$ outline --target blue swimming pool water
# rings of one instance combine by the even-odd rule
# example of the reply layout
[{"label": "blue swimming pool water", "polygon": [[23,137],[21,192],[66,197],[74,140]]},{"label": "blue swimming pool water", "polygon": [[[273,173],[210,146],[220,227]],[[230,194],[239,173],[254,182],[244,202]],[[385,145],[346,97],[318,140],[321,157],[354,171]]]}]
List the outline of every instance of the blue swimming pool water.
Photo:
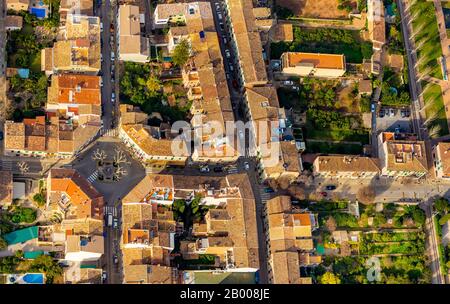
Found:
[{"label": "blue swimming pool water", "polygon": [[44,8],[31,8],[31,13],[35,15],[38,18],[45,18],[46,13],[46,9]]},{"label": "blue swimming pool water", "polygon": [[31,284],[43,284],[44,282],[44,275],[42,274],[25,274],[22,279],[23,279],[24,282]]}]

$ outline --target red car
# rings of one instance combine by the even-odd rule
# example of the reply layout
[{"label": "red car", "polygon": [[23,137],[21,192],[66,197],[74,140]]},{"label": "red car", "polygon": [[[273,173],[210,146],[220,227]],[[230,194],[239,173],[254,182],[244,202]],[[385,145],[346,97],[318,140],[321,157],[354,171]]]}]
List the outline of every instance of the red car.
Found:
[{"label": "red car", "polygon": [[238,89],[238,84],[236,80],[237,79],[233,79],[232,84],[235,89]]},{"label": "red car", "polygon": [[321,192],[321,194],[322,196],[327,197],[327,192]]}]

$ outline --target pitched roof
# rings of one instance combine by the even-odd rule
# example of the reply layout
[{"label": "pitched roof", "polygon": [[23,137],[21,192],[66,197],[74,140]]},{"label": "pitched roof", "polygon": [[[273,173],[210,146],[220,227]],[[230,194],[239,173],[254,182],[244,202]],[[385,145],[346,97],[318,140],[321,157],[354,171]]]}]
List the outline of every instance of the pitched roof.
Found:
[{"label": "pitched roof", "polygon": [[[141,124],[136,124],[134,125],[121,125],[121,128],[135,144],[139,146],[147,155],[156,156],[168,156],[185,157],[189,156],[186,144],[184,141],[180,141],[177,146],[173,140],[165,139],[159,139],[153,138],[149,131],[146,127]],[[177,150],[173,151],[176,146]]]},{"label": "pitched roof", "polygon": [[75,74],[52,75],[52,85],[48,88],[49,102],[59,103],[82,104],[91,104],[100,105],[101,101],[100,82],[100,76],[94,76]]},{"label": "pitched roof", "polygon": [[93,186],[74,169],[51,169],[50,174],[50,183],[48,186],[48,192],[61,192],[66,194],[72,203],[73,217],[76,218],[91,218],[102,219],[103,213],[103,203],[104,205],[103,197]]},{"label": "pitched roof", "polygon": [[328,171],[337,172],[379,172],[380,170],[379,166],[378,159],[367,157],[358,156],[350,155],[335,155],[331,156],[318,156],[314,163],[318,165],[314,169],[318,172],[330,172]]},{"label": "pitched roof", "polygon": [[255,25],[255,17],[253,14],[253,5],[251,1],[239,0],[230,0],[227,1],[231,24],[233,28],[235,39],[239,53],[240,66],[242,70],[245,85],[249,84],[250,86],[254,83],[267,83],[268,79],[264,59],[263,61],[262,50],[263,50],[259,32],[257,32]]}]

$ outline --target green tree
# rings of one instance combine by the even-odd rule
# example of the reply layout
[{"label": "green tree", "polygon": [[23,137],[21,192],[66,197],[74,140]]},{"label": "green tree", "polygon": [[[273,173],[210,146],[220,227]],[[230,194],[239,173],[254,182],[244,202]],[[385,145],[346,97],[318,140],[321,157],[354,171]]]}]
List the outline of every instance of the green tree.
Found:
[{"label": "green tree", "polygon": [[173,52],[172,59],[172,60],[175,65],[182,66],[186,63],[190,56],[190,46],[188,41],[184,39],[175,47],[175,48]]},{"label": "green tree", "polygon": [[320,285],[321,284],[340,284],[341,282],[340,278],[338,276],[331,272],[327,272],[319,278]]},{"label": "green tree", "polygon": [[2,250],[6,249],[8,245],[6,241],[7,240],[4,240],[0,235],[0,250]]},{"label": "green tree", "polygon": [[28,272],[32,272],[45,273],[46,279],[46,283],[48,284],[52,284],[54,280],[55,277],[62,275],[63,271],[62,269],[52,257],[48,255],[42,255],[38,257],[32,262]]},{"label": "green tree", "polygon": [[436,210],[437,211],[442,214],[448,212],[449,210],[450,209],[448,200],[442,197],[434,201],[434,206]]},{"label": "green tree", "polygon": [[150,94],[150,95],[154,96],[159,91],[161,87],[161,83],[158,78],[154,76],[150,76],[146,81],[145,85]]}]

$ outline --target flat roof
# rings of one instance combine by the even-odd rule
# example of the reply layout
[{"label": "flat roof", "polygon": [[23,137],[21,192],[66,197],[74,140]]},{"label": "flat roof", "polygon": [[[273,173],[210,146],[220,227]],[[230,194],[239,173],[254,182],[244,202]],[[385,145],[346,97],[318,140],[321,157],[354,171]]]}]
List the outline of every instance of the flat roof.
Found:
[{"label": "flat roof", "polygon": [[330,69],[345,69],[345,59],[344,55],[340,54],[328,54],[314,53],[292,52],[283,53],[288,56],[288,60],[289,66],[294,66],[304,64],[313,64],[315,68]]}]

